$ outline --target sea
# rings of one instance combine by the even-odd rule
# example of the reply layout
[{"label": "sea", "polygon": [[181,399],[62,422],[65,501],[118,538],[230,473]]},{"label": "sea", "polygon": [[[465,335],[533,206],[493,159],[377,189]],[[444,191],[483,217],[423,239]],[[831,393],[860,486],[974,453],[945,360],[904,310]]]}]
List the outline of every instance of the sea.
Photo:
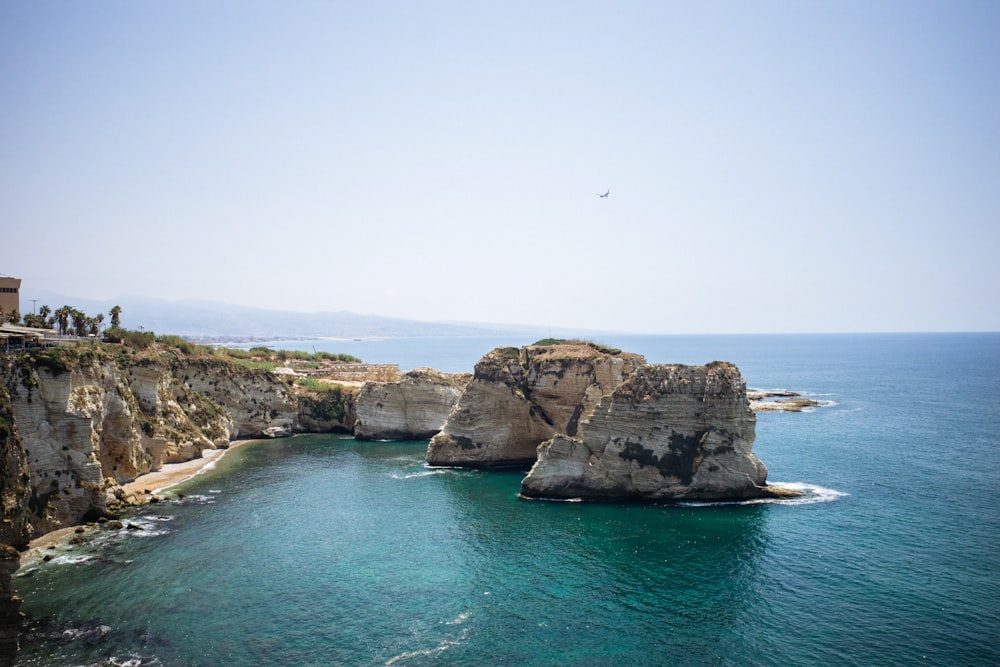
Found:
[{"label": "sea", "polygon": [[[426,467],[426,442],[359,442],[346,435],[304,435],[244,444],[157,504],[148,505],[126,520],[133,529],[88,531],[83,544],[52,549],[52,560],[24,565],[14,580],[29,619],[17,665],[255,666],[260,665],[527,665],[550,666],[766,665],[1000,665],[1000,333],[935,333],[931,334],[666,336],[605,336],[599,342],[642,354],[651,362],[700,364],[722,359],[737,363],[751,388],[794,390],[821,403],[809,412],[758,414],[754,451],[769,468],[769,481],[803,489],[803,499],[767,502],[664,504],[529,501],[517,497],[523,470],[481,471]],[[353,354],[368,362],[466,372],[494,346],[532,343],[515,337],[283,342],[282,347]]]}]

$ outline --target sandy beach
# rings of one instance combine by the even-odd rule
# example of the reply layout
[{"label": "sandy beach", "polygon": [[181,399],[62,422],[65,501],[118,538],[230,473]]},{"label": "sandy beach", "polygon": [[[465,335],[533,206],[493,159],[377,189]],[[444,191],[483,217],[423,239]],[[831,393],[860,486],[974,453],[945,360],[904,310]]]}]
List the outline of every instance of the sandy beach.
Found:
[{"label": "sandy beach", "polygon": [[[222,458],[228,452],[250,440],[232,441],[227,449],[203,450],[201,458],[178,463],[165,464],[160,470],[141,475],[133,481],[121,486],[128,495],[155,495],[192,478],[209,468]],[[21,564],[40,559],[44,551],[75,534],[79,526],[68,526],[45,534],[31,541],[27,550],[21,554]]]},{"label": "sandy beach", "polygon": [[141,493],[156,494],[175,486],[192,478],[218,461],[228,452],[250,440],[232,441],[227,449],[203,450],[201,458],[195,459],[180,463],[166,464],[159,470],[142,475],[132,482],[122,485],[126,494],[137,494]]}]

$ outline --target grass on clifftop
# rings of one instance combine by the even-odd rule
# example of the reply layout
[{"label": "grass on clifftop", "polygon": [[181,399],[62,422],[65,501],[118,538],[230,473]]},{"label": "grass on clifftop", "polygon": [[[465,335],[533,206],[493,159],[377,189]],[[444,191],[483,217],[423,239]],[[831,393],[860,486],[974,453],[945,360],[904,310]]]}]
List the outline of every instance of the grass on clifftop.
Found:
[{"label": "grass on clifftop", "polygon": [[544,338],[534,343],[533,346],[548,346],[569,344],[572,345],[584,345],[589,346],[600,352],[611,355],[617,355],[621,353],[621,349],[615,348],[593,341],[577,339]]},{"label": "grass on clifftop", "polygon": [[64,372],[70,368],[72,362],[78,361],[87,354],[93,354],[100,350],[113,351],[132,359],[160,359],[165,352],[171,352],[193,359],[206,358],[223,359],[253,370],[273,371],[281,366],[291,365],[303,368],[319,369],[329,364],[346,363],[363,363],[359,358],[346,354],[337,354],[323,351],[314,353],[301,351],[275,350],[261,346],[248,349],[217,347],[192,343],[177,335],[157,335],[153,332],[131,330],[118,327],[110,327],[104,332],[103,341],[81,339],[76,345],[36,351],[33,355],[39,364],[47,367],[54,373]]},{"label": "grass on clifftop", "polygon": [[[215,347],[194,344],[176,335],[154,336],[150,334],[155,342],[178,350],[186,355],[197,356],[221,357],[253,370],[273,371],[277,368],[289,364],[309,368],[320,368],[326,363],[363,363],[360,359],[351,355],[330,353],[324,351],[313,353],[301,351],[277,350],[262,346],[253,347],[248,350],[237,348]],[[124,340],[126,346],[133,342],[141,345],[145,343],[145,339],[137,339],[131,336],[131,340]]]}]

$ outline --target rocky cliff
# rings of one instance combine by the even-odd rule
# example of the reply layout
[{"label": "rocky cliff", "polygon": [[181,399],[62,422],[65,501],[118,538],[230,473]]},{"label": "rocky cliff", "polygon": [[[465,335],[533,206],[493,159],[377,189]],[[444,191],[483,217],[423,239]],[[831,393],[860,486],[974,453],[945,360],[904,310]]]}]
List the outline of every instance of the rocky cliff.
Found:
[{"label": "rocky cliff", "polygon": [[538,460],[521,484],[521,494],[530,497],[668,500],[729,500],[786,494],[766,485],[767,468],[751,451],[755,436],[755,417],[749,406],[744,381],[737,367],[727,362],[715,362],[706,366],[648,365],[637,370],[603,400],[585,424],[580,438],[560,433],[539,447]]},{"label": "rocky cliff", "polygon": [[20,611],[22,600],[16,593],[13,584],[13,576],[20,564],[20,554],[16,549],[5,544],[0,544],[0,667],[5,667],[15,664],[18,649],[21,621],[21,615]]},{"label": "rocky cliff", "polygon": [[[290,434],[297,424],[299,404],[286,381],[270,373],[247,368],[224,360],[194,359],[167,349],[140,355],[95,345],[4,357],[1,362],[9,413],[25,455],[27,475],[3,475],[5,496],[20,494],[18,483],[27,488],[27,503],[12,501],[4,506],[3,521],[17,523],[18,508],[26,507],[35,535],[80,522],[86,516],[104,513],[118,485],[165,464],[199,458],[203,450],[224,447],[234,438]],[[16,455],[16,445],[4,448],[8,459]]]},{"label": "rocky cliff", "polygon": [[29,507],[30,490],[27,457],[17,431],[10,403],[10,396],[6,386],[0,386],[0,468],[0,543],[19,548],[27,546],[32,534],[31,519]]},{"label": "rocky cliff", "polygon": [[476,364],[473,378],[450,414],[442,431],[430,441],[426,460],[433,465],[482,467],[529,465],[535,461],[537,445],[559,433],[577,435],[583,421],[606,395],[646,360],[639,355],[612,350],[588,343],[560,343],[516,348],[498,348],[489,353]]},{"label": "rocky cliff", "polygon": [[447,374],[429,369],[416,369],[406,373],[394,381],[388,382],[369,381],[363,385],[356,400],[356,420],[354,424],[355,438],[371,440],[397,440],[429,438],[441,431],[450,413],[457,403],[470,379],[468,375]]}]

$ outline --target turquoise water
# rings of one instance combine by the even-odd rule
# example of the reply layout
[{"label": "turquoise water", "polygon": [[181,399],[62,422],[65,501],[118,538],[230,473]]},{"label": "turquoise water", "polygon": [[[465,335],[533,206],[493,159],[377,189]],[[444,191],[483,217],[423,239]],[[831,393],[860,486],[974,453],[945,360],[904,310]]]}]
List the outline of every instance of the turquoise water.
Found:
[{"label": "turquoise water", "polygon": [[[73,548],[16,580],[33,628],[18,665],[88,665],[112,658],[119,664],[198,665],[706,665],[1000,664],[1000,336],[996,334],[638,337],[607,341],[659,361],[734,360],[753,387],[802,389],[832,404],[805,414],[759,414],[755,450],[770,468],[769,480],[808,485],[811,502],[689,506],[529,502],[516,498],[520,473],[429,469],[422,464],[426,443],[362,443],[339,436],[306,436],[251,443],[234,450],[215,468],[183,486],[184,500],[149,506],[132,521],[146,529],[104,534],[88,546]],[[402,366],[440,366],[417,341],[410,341]],[[477,358],[492,345],[478,340],[450,344],[449,356]]]}]

